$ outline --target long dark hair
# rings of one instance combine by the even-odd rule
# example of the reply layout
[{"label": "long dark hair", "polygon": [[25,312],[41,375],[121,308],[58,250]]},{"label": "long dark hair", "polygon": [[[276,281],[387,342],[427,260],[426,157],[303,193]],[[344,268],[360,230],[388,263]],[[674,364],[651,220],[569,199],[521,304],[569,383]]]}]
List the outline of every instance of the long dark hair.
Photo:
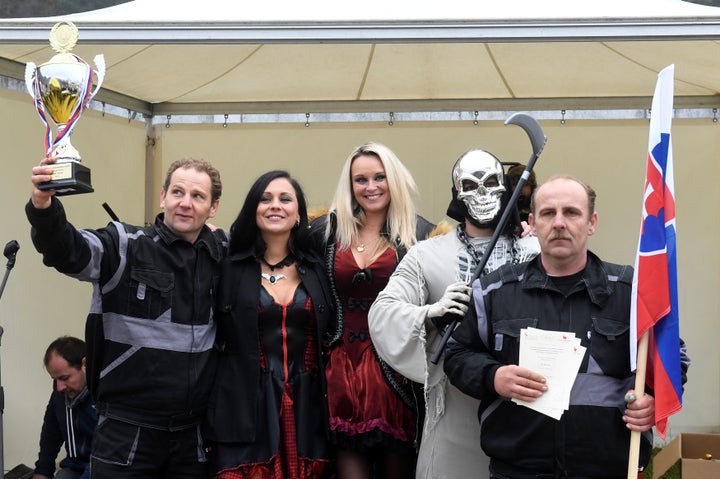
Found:
[{"label": "long dark hair", "polygon": [[301,222],[291,230],[289,244],[290,251],[299,259],[307,257],[310,252],[307,206],[305,195],[300,185],[286,170],[274,170],[263,174],[251,186],[241,209],[230,229],[229,253],[231,254],[247,250],[251,248],[256,256],[262,255],[266,248],[256,221],[257,208],[264,192],[269,184],[276,179],[283,178],[289,181],[295,191],[298,203],[298,211]]}]

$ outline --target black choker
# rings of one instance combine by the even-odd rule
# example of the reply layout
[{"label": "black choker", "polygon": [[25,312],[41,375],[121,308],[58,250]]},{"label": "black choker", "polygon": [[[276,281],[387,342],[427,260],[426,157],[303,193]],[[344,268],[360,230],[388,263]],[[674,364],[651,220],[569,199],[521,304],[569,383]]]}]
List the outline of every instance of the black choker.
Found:
[{"label": "black choker", "polygon": [[274,270],[283,268],[290,265],[294,263],[295,259],[292,253],[289,253],[284,259],[277,263],[271,264],[266,260],[264,256],[260,257],[260,261],[266,265],[270,268],[270,273],[261,273],[261,277],[265,279],[272,285],[276,284],[278,280],[279,281],[286,278],[286,275],[282,274],[274,274]]},{"label": "black choker", "polygon": [[274,264],[269,264],[264,255],[259,258],[270,269],[270,273],[260,273],[260,275],[267,280],[267,282],[273,285],[282,279],[288,278],[283,274],[275,274],[275,269],[282,268],[289,266],[295,262],[295,258],[292,253],[286,256],[280,261]]},{"label": "black choker", "polygon": [[264,256],[260,258],[260,261],[269,267],[272,273],[276,269],[283,268],[290,265],[294,263],[295,259],[292,253],[290,253],[283,259],[279,263],[272,264],[267,261]]}]

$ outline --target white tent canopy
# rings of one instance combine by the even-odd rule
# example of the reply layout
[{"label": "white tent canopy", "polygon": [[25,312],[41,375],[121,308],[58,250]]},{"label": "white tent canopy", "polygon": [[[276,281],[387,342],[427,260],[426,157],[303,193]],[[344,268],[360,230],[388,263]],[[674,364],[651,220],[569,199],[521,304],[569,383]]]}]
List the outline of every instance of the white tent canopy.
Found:
[{"label": "white tent canopy", "polygon": [[59,20],[71,19],[80,29],[80,42],[73,52],[88,61],[103,52],[108,66],[104,87],[95,99],[151,116],[254,113],[403,112],[548,110],[649,108],[649,90],[660,70],[671,63],[676,64],[676,108],[716,108],[720,89],[720,9],[673,0],[645,0],[600,2],[508,0],[494,3],[457,1],[404,3],[371,0],[355,5],[330,0],[241,2],[217,0],[137,0],[114,7],[65,17],[0,20],[0,74],[22,81],[25,62],[46,62],[53,54],[47,41],[51,26]]}]

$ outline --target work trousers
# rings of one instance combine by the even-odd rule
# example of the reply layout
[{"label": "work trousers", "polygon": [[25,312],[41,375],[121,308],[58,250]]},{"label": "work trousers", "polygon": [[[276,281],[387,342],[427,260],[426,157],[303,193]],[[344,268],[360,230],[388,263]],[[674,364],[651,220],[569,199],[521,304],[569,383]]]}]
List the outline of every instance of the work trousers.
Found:
[{"label": "work trousers", "polygon": [[167,430],[140,426],[100,416],[93,440],[91,460],[91,479],[206,479],[208,474],[207,460],[204,451],[199,425],[194,425],[178,430]]}]

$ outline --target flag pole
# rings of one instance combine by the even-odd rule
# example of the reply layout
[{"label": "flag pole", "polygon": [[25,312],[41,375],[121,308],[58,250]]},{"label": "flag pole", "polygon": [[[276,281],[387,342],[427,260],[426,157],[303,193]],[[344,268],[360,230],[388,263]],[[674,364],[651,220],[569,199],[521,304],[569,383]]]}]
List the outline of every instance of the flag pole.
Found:
[{"label": "flag pole", "polygon": [[[649,331],[646,330],[638,344],[637,357],[637,364],[634,390],[636,395],[636,400],[644,396],[646,371],[647,365],[647,358],[649,335]],[[637,479],[638,475],[639,453],[641,436],[641,432],[637,431],[631,431],[627,476],[627,479]]]}]

